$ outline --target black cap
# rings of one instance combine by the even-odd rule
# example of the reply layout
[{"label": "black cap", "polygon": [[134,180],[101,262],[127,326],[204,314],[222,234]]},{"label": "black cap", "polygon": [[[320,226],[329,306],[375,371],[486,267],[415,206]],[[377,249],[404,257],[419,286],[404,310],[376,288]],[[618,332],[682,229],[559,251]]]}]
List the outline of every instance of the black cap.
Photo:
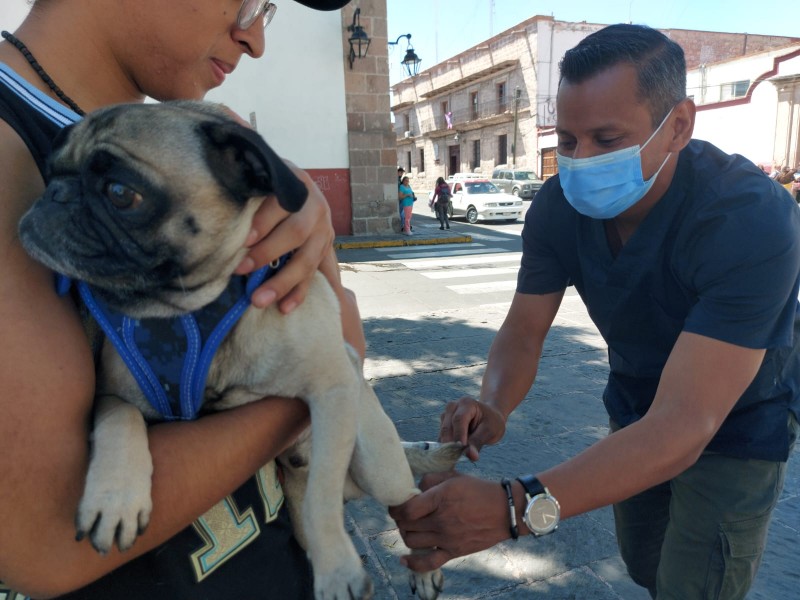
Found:
[{"label": "black cap", "polygon": [[327,11],[338,10],[350,2],[350,0],[295,0],[298,2],[308,7],[313,9]]}]

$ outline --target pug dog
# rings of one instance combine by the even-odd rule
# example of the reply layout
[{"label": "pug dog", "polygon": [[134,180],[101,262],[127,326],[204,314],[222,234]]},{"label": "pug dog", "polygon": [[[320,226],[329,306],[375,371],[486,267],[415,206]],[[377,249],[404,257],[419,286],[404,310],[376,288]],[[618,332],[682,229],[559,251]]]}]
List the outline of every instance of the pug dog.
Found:
[{"label": "pug dog", "polygon": [[[371,598],[373,586],[344,527],[343,501],[367,493],[385,506],[400,504],[419,492],[412,473],[450,470],[462,453],[460,444],[404,444],[363,375],[360,358],[343,338],[337,297],[323,275],[316,273],[305,302],[287,316],[273,307],[258,310],[248,303],[248,294],[261,280],[247,281],[233,273],[243,257],[253,215],[268,194],[275,194],[284,210],[300,210],[308,190],[258,134],[234,121],[226,110],[209,103],[180,101],[158,104],[111,106],[62,131],[53,147],[46,190],[19,222],[20,239],[30,255],[56,272],[76,281],[80,296],[104,331],[98,374],[91,456],[85,487],[76,518],[79,538],[87,534],[96,550],[106,553],[115,542],[122,551],[130,547],[149,521],[152,465],[146,430],[147,421],[194,418],[202,411],[227,409],[268,396],[300,397],[310,406],[311,429],[278,459],[285,469],[284,491],[297,536],[313,566],[316,599],[346,600]],[[439,571],[412,575],[412,586],[423,600],[435,600],[443,584]],[[161,372],[150,363],[175,360],[173,336],[183,329],[187,357],[172,376]],[[207,312],[222,320],[207,335],[199,323]],[[156,350],[142,348],[150,338],[156,338]]]}]

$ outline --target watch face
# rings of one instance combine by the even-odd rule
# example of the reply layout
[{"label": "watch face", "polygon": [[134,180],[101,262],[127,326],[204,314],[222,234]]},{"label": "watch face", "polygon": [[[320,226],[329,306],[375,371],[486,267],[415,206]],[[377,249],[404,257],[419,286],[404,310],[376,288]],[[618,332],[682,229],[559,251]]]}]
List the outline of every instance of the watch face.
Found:
[{"label": "watch face", "polygon": [[524,515],[526,524],[531,531],[537,535],[543,535],[552,532],[558,525],[560,517],[560,506],[553,496],[541,494],[532,499],[527,508]]}]

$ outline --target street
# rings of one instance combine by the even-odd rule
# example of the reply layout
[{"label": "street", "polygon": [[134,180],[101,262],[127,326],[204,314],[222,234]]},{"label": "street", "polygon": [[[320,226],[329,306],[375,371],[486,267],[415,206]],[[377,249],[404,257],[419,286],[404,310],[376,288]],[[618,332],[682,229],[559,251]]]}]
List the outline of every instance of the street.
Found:
[{"label": "street", "polygon": [[[477,396],[490,345],[511,304],[520,257],[522,223],[467,225],[463,220],[451,222],[451,228],[470,232],[472,243],[337,250],[345,285],[357,293],[368,344],[365,373],[404,440],[437,439],[440,412],[446,403],[463,395]],[[607,434],[607,416],[600,399],[607,375],[606,348],[574,290],[569,289],[544,348],[537,383],[509,420],[506,436],[497,446],[484,448],[478,463],[460,462],[458,470],[492,480],[540,471],[575,455]],[[447,563],[442,600],[504,598],[607,600],[645,600],[650,596],[629,580],[617,551],[610,507],[564,521],[556,532],[544,538],[508,541],[489,550]],[[800,577],[796,568],[800,522],[800,462],[790,463],[785,491],[775,513],[763,565],[748,600],[799,599]],[[399,558],[406,550],[392,521],[375,502],[363,499],[347,504],[348,528],[374,581],[378,600],[412,599]],[[414,217],[414,234],[438,233],[438,222],[424,212]]]}]

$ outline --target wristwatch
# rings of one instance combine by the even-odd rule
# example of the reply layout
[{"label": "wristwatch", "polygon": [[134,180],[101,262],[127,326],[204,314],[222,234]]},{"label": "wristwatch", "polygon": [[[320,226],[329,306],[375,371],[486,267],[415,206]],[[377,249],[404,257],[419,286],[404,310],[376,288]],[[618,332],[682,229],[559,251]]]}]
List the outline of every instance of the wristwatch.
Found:
[{"label": "wristwatch", "polygon": [[557,500],[551,495],[546,487],[534,475],[525,475],[517,478],[525,490],[527,505],[523,515],[523,521],[534,536],[542,536],[553,532],[558,526],[560,519],[560,506]]}]

